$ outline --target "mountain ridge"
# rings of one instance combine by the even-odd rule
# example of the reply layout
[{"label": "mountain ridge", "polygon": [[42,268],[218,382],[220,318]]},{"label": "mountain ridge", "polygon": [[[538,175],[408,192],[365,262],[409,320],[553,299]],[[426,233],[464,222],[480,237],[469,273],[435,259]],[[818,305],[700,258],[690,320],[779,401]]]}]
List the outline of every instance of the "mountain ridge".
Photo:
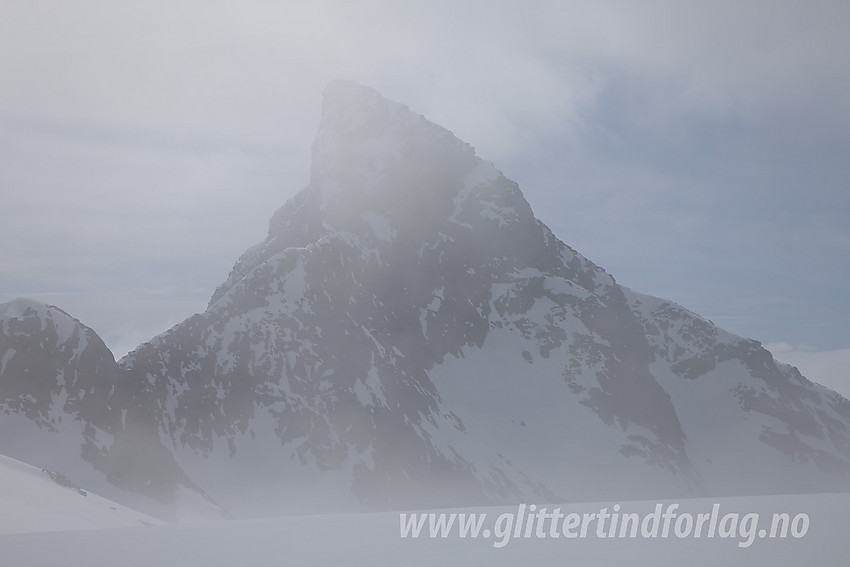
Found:
[{"label": "mountain ridge", "polygon": [[779,364],[757,342],[736,337],[674,303],[633,292],[560,240],[536,218],[517,185],[444,128],[356,83],[336,82],[326,90],[322,119],[313,149],[310,183],[271,217],[267,239],[242,254],[206,309],[136,348],[117,363],[117,379],[129,393],[107,396],[107,404],[131,411],[195,488],[238,515],[447,506],[513,502],[850,489],[850,401],[819,389],[794,370]]}]

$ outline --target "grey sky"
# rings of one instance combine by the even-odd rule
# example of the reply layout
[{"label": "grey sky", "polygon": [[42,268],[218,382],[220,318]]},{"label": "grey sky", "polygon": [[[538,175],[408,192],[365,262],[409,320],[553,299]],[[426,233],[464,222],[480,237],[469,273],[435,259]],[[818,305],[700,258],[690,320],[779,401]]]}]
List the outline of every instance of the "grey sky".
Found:
[{"label": "grey sky", "polygon": [[[0,302],[22,295],[56,304],[96,329],[119,355],[202,308],[243,249],[263,239],[271,212],[308,182],[310,145],[318,124],[322,89],[333,78],[350,78],[373,87],[454,131],[521,186],[536,213],[557,235],[634,289],[672,299],[734,332],[783,347],[788,359],[798,352],[850,349],[850,159],[850,68],[846,63],[850,4],[838,2],[241,2],[5,2],[0,10]],[[830,379],[844,378],[843,367],[833,365]]]}]

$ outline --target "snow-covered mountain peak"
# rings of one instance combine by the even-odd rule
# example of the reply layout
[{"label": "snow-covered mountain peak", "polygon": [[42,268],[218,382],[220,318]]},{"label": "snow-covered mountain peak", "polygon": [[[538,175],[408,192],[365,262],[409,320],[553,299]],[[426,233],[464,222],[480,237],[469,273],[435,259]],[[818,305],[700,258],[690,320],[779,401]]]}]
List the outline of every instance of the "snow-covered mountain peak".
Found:
[{"label": "snow-covered mountain peak", "polygon": [[0,305],[0,318],[21,318],[28,309],[32,309],[35,311],[40,311],[47,307],[45,304],[26,298],[16,298],[11,301]]},{"label": "snow-covered mountain peak", "polygon": [[345,134],[352,136],[375,134],[379,132],[381,126],[385,126],[389,118],[403,116],[409,117],[415,116],[406,105],[388,100],[373,88],[362,85],[353,81],[338,80],[330,83],[323,92],[322,118],[320,132],[332,132],[336,135]]},{"label": "snow-covered mountain peak", "polygon": [[80,322],[57,307],[26,298],[17,298],[9,302],[0,305],[0,325],[2,325],[2,335],[7,336],[26,334],[46,333],[46,337],[54,347],[60,347],[73,338],[81,342],[76,348],[84,348],[88,339],[87,327],[83,326]]},{"label": "snow-covered mountain peak", "polygon": [[[473,148],[453,135],[449,130],[431,122],[404,105],[385,98],[375,90],[349,81],[336,81],[325,90],[321,123],[313,145],[311,183],[272,216],[267,240],[247,251],[238,261],[227,281],[216,290],[209,305],[216,303],[248,273],[288,250],[305,249],[340,240],[377,260],[379,266],[390,260],[389,254],[421,259],[424,252],[437,250],[452,241],[473,236],[475,241],[538,239],[534,246],[546,246],[539,237],[536,219],[517,185],[503,176],[492,164],[477,157]],[[530,255],[550,263],[559,263],[559,251],[552,247],[547,254],[526,250]]]},{"label": "snow-covered mountain peak", "polygon": [[[718,330],[714,324],[670,302],[634,293],[558,239],[534,214],[518,187],[444,128],[356,83],[331,84],[314,149],[311,183],[272,216],[267,239],[243,254],[206,309],[138,348],[116,365],[104,346],[78,359],[43,335],[39,308],[19,305],[6,311],[33,315],[7,320],[23,332],[0,337],[0,358],[10,423],[31,422],[45,430],[79,422],[76,453],[119,488],[183,506],[183,489],[207,504],[214,500],[238,515],[440,506],[542,500],[678,497],[682,495],[846,490],[850,481],[850,403],[814,387],[794,370],[777,364],[761,345]],[[50,431],[53,447],[74,445]]]},{"label": "snow-covered mountain peak", "polygon": [[16,298],[6,303],[0,304],[0,320],[19,319],[35,316],[42,319],[52,316],[52,312],[63,313],[66,317],[70,317],[63,311],[55,307],[27,298]]},{"label": "snow-covered mountain peak", "polygon": [[408,157],[403,153],[417,142],[422,143],[444,145],[448,151],[474,153],[471,146],[458,139],[447,129],[428,120],[405,105],[388,99],[375,90],[352,81],[334,81],[324,90],[322,113],[319,130],[313,146],[313,165],[325,163],[325,155],[335,160],[340,158],[332,152],[351,152],[353,157]]}]

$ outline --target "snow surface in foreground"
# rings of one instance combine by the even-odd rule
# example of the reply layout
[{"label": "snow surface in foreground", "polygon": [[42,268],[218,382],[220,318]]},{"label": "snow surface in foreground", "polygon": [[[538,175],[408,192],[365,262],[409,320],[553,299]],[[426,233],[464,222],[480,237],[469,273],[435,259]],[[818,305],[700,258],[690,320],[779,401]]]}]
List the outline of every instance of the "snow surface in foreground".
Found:
[{"label": "snow surface in foreground", "polygon": [[[0,534],[16,534],[68,530],[87,530],[161,524],[162,522],[144,514],[73,486],[62,486],[63,477],[55,475],[59,483],[45,471],[0,454]],[[3,565],[14,565],[17,563],[5,561],[5,554],[0,550]]]},{"label": "snow surface in foreground", "polygon": [[[315,516],[235,521],[202,526],[164,526],[0,536],[0,554],[4,564],[17,566],[52,565],[95,567],[109,565],[136,566],[150,565],[200,567],[243,565],[341,566],[500,565],[625,565],[752,566],[845,565],[850,553],[850,540],[847,536],[850,495],[821,494],[681,500],[679,514],[708,512],[717,503],[723,513],[757,513],[770,518],[774,513],[807,514],[811,524],[802,538],[755,539],[748,548],[739,548],[740,538],[686,539],[535,539],[515,538],[502,548],[493,547],[494,538],[462,539],[455,534],[445,539],[401,539],[398,513],[385,513]],[[617,503],[562,504],[562,512],[593,513]],[[493,519],[505,512],[516,512],[516,506],[443,511],[487,513]],[[657,502],[622,502],[622,511],[652,512]],[[673,501],[660,501],[665,507]]]}]

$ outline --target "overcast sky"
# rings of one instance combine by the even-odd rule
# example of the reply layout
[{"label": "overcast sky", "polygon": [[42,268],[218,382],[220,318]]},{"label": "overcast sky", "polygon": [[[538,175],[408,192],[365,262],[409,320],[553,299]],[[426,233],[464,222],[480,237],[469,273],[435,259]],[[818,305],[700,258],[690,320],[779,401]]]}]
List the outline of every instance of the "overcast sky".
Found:
[{"label": "overcast sky", "polygon": [[21,295],[57,305],[97,330],[118,356],[203,308],[242,250],[264,239],[270,215],[309,180],[310,145],[318,125],[322,89],[339,77],[367,84],[453,131],[520,185],[535,212],[562,239],[635,290],[671,299],[733,332],[762,341],[782,360],[797,364],[812,378],[839,389],[850,365],[850,129],[850,2],[568,2],[508,1],[350,2],[74,1],[0,0],[0,303]]}]

